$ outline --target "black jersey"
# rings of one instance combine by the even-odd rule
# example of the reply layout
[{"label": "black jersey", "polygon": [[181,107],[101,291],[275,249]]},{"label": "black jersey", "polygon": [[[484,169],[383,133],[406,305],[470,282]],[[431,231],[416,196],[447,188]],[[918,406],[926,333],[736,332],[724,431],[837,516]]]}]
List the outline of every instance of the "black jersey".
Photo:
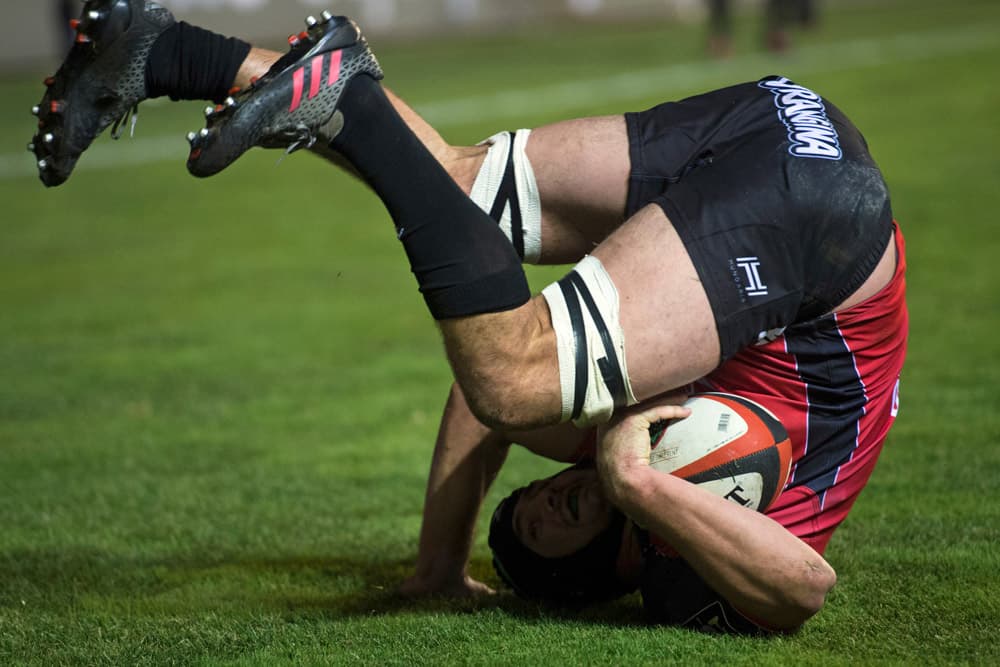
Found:
[{"label": "black jersey", "polygon": [[649,623],[683,627],[704,632],[749,635],[767,634],[771,631],[752,620],[734,608],[726,599],[709,586],[685,560],[673,553],[671,549],[644,530],[638,530],[637,535],[642,548],[642,566],[640,587],[645,615]]},{"label": "black jersey", "polygon": [[660,205],[677,230],[704,284],[717,324],[724,361],[749,344],[775,335],[791,324],[808,321],[829,312],[860,287],[876,266],[892,234],[892,218],[887,187],[861,133],[837,107],[813,92],[782,77],[768,77],[759,81],[741,84],[626,115],[630,144],[631,168],[627,215],[650,203]]}]

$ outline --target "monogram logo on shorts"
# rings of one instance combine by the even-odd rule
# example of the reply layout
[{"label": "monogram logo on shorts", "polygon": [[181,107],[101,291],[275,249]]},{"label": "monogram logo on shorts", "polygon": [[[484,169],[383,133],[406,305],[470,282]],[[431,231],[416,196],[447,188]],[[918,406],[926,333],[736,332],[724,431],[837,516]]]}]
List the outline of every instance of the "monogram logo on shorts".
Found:
[{"label": "monogram logo on shorts", "polygon": [[768,294],[768,289],[760,277],[759,270],[761,263],[757,257],[741,257],[736,259],[735,263],[737,267],[743,270],[746,280],[743,286],[746,296],[763,296]]}]

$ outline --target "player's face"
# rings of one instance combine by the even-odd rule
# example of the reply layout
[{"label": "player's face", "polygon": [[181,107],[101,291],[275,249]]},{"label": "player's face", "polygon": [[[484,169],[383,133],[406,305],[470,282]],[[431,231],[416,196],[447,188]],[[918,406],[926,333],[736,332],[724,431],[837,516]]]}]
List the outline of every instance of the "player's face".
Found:
[{"label": "player's face", "polygon": [[586,546],[610,524],[613,510],[605,499],[595,469],[569,470],[557,476],[534,482],[521,494],[513,514],[514,533],[526,547],[544,557],[555,558],[571,554]]}]

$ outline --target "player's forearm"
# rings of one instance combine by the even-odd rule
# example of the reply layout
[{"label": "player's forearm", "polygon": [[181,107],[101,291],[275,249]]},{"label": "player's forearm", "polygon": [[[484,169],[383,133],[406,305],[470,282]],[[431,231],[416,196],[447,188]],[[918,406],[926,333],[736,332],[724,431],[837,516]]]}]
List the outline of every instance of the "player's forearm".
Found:
[{"label": "player's forearm", "polygon": [[476,521],[483,499],[504,461],[509,447],[501,436],[479,423],[469,411],[461,391],[455,386],[452,391],[443,414],[430,471],[421,531],[416,574],[430,585],[444,587],[464,577]]},{"label": "player's forearm", "polygon": [[795,629],[822,607],[827,593],[835,582],[835,573],[826,561],[811,548],[768,517],[711,494],[683,480],[648,468],[637,467],[630,470],[612,471],[605,484],[612,501],[641,525],[667,540],[711,586],[737,608],[755,620],[774,629]]}]

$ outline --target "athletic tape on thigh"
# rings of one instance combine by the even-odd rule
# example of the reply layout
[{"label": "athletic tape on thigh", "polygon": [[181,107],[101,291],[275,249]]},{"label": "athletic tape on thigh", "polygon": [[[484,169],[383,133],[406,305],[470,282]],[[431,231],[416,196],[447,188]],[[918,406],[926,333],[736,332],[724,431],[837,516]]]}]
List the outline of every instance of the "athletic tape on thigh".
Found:
[{"label": "athletic tape on thigh", "polygon": [[548,303],[557,340],[562,396],[562,420],[572,419],[579,427],[604,422],[610,418],[615,408],[636,403],[629,380],[626,365],[623,332],[620,325],[618,292],[600,260],[588,255],[566,277],[544,289],[542,293]]},{"label": "athletic tape on thigh", "polygon": [[485,160],[472,187],[470,197],[497,222],[523,261],[527,263],[538,263],[541,250],[541,209],[540,198],[534,173],[525,151],[531,129],[521,129],[515,133],[501,132],[481,142],[490,146]]}]

